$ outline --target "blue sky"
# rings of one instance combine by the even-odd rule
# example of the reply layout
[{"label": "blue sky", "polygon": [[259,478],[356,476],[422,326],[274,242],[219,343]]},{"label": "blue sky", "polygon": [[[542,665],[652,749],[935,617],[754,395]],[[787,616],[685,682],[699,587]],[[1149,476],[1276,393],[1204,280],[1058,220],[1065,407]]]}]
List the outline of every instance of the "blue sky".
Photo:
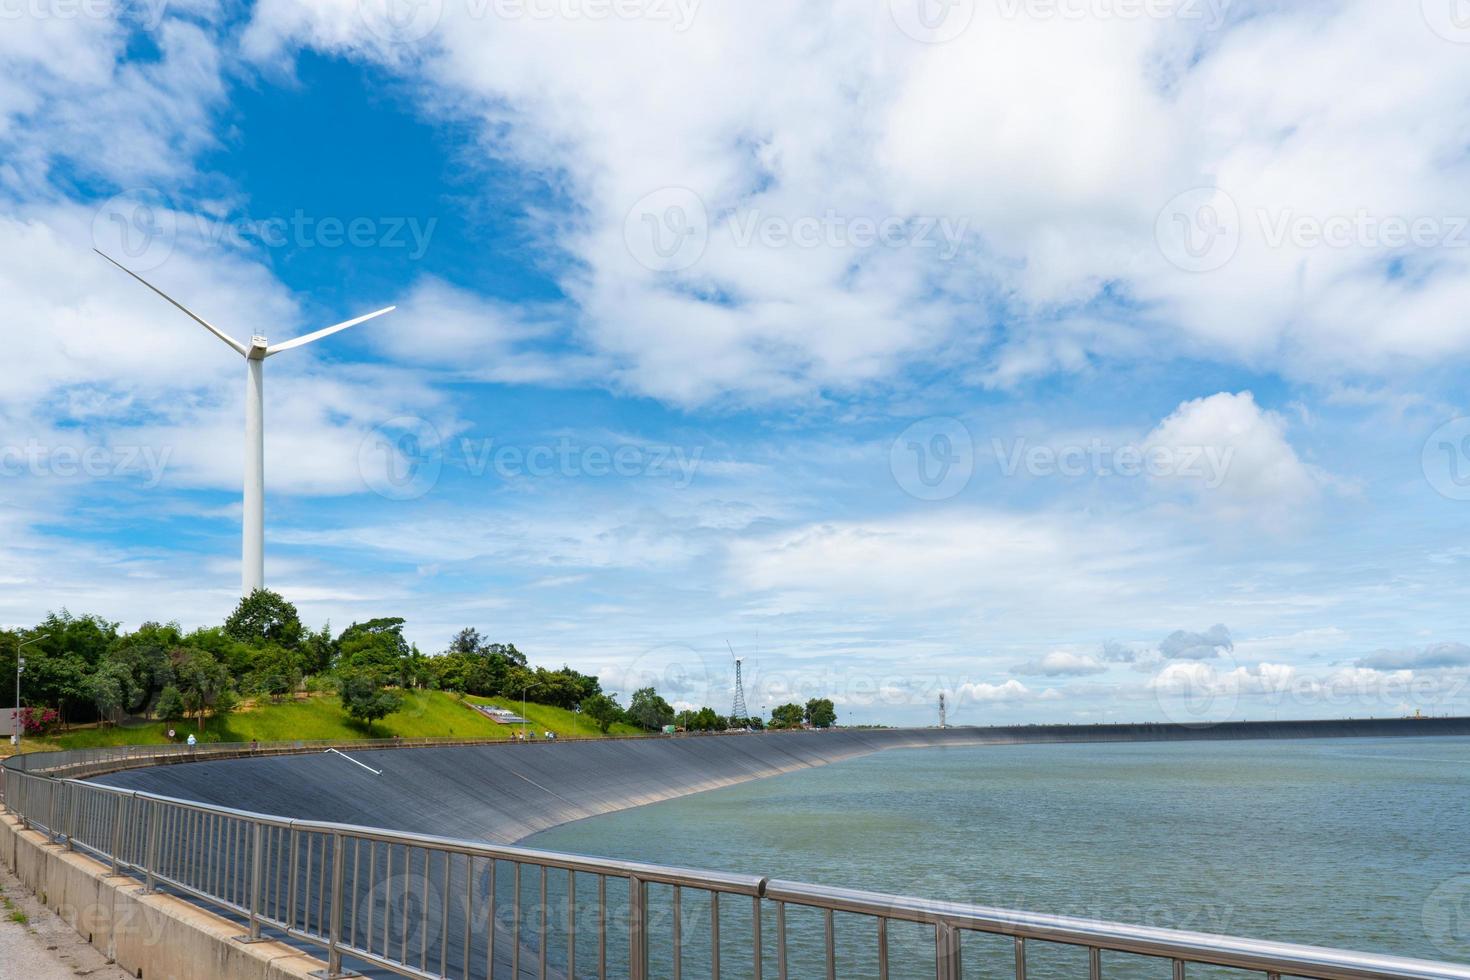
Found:
[{"label": "blue sky", "polygon": [[1470,340],[1470,182],[1466,182],[1466,36],[1437,2],[1187,3],[1127,15],[1106,2],[856,0],[762,11],[716,0],[588,2],[122,0],[93,8],[40,2],[17,10],[0,39],[0,274],[10,371],[0,398],[0,622],[25,625],[62,606],[135,625],[150,617],[217,623],[238,592],[242,365],[218,342],[90,252],[102,247],[227,331],[285,339],[392,302],[399,311],[270,362],[267,383],[268,579],[317,623],[399,614],[426,651],[469,624],[546,662],[597,671],[622,693],[652,681],[681,703],[729,707],[730,645],[747,657],[751,705],[832,694],[846,720],[929,723],[943,691],[958,722],[1198,719],[1470,711],[1470,649],[1464,623],[1470,469],[1464,359]]}]

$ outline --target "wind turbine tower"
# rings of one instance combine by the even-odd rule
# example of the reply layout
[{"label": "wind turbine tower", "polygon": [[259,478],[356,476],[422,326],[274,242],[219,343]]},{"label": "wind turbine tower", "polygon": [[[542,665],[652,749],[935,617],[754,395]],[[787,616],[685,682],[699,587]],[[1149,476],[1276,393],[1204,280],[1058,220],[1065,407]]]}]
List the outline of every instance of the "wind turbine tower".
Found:
[{"label": "wind turbine tower", "polygon": [[213,334],[246,360],[247,370],[242,538],[242,594],[247,596],[264,585],[264,363],[267,358],[308,344],[394,310],[391,306],[279,344],[269,345],[265,336],[253,336],[249,345],[243,344],[191,311],[159,289],[99,250],[93,249],[102,257],[141,283]]}]

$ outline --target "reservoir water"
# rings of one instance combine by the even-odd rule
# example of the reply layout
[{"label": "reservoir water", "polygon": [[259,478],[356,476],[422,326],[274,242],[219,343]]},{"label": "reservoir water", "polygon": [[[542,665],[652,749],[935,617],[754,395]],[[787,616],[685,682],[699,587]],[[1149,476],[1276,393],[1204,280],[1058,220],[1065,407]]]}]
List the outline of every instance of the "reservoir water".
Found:
[{"label": "reservoir water", "polygon": [[[1470,738],[1033,745],[897,750],[584,820],[537,834],[526,845],[692,867],[727,870],[1025,910],[1470,962]],[[839,965],[840,976],[873,976],[871,921],[839,916],[838,931],[853,959]],[[894,935],[895,976],[932,974],[932,934]],[[1005,975],[1010,949],[1001,939],[966,939],[966,975]],[[793,911],[795,976],[812,975],[821,918]],[[1085,976],[1085,958],[1070,950],[1033,951],[1033,976]],[[1168,963],[1115,956],[1104,975],[1168,977]]]}]

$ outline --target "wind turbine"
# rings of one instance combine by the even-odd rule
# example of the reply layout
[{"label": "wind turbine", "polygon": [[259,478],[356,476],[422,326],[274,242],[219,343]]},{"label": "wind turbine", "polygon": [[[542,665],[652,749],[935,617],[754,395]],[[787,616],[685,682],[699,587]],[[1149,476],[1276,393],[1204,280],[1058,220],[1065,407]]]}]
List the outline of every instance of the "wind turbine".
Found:
[{"label": "wind turbine", "polygon": [[100,250],[94,249],[102,257],[138,281],[205,328],[247,360],[247,377],[245,424],[245,452],[242,535],[242,593],[247,596],[264,585],[264,491],[263,368],[265,359],[279,353],[301,347],[394,310],[393,305],[279,344],[269,345],[263,336],[252,336],[249,346],[239,342]]}]

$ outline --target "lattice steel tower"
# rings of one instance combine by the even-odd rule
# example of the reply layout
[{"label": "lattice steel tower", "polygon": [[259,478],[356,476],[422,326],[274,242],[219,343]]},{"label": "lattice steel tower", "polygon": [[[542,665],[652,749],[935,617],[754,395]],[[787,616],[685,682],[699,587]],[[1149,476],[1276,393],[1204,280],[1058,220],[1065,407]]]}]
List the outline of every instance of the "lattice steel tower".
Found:
[{"label": "lattice steel tower", "polygon": [[738,718],[743,725],[749,717],[743,689],[742,668],[742,659],[735,658],[735,692],[731,716],[732,720]]}]

